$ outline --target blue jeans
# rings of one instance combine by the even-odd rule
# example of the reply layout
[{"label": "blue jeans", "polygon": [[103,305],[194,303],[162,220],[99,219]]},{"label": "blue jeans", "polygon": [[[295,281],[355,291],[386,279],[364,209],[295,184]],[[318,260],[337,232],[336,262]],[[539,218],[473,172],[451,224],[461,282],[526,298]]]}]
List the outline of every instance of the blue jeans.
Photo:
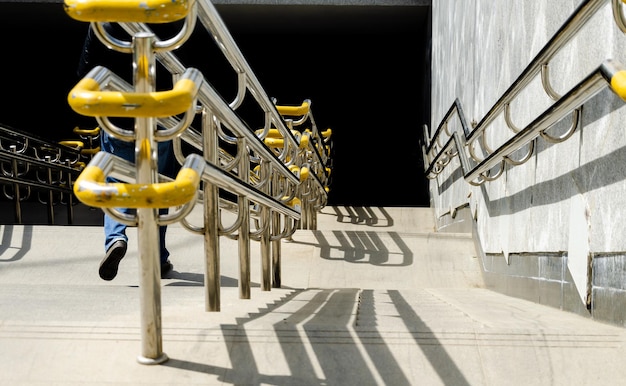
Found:
[{"label": "blue jeans", "polygon": [[[101,150],[115,155],[134,163],[135,161],[134,143],[119,140],[109,135],[103,130],[101,130]],[[158,142],[158,172],[173,178],[176,167],[173,151],[172,141]],[[106,214],[104,216],[104,229],[105,239],[104,243],[105,251],[107,251],[115,241],[120,240],[128,241],[126,230],[127,226],[117,221]],[[170,253],[167,249],[165,243],[165,238],[167,226],[159,226],[160,246],[160,261],[162,265],[167,261]],[[135,209],[123,208],[118,208],[119,211],[125,213],[132,213]],[[159,209],[159,214],[168,214],[168,208]],[[107,182],[117,182],[119,181],[111,177],[107,177]]]}]

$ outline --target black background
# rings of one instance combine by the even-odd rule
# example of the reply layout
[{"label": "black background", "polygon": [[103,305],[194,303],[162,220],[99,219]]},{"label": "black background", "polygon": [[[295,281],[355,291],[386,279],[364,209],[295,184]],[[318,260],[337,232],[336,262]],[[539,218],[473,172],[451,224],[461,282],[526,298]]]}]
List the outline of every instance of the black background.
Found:
[{"label": "black background", "polygon": [[[423,124],[429,122],[430,104],[429,73],[429,8],[423,6],[319,6],[217,5],[217,9],[235,41],[269,97],[276,97],[281,104],[298,104],[310,98],[318,129],[333,129],[334,156],[329,205],[374,206],[429,206],[427,188],[420,146]],[[88,24],[74,20],[65,14],[62,3],[16,2],[0,2],[0,65],[2,100],[0,107],[0,124],[26,131],[54,140],[73,139],[72,129],[76,126],[91,128],[95,126],[91,118],[79,116],[67,105],[67,94],[78,80],[76,69]],[[236,93],[235,75],[205,30],[198,26],[192,38],[175,53],[186,66],[199,68],[224,99],[230,102]]]}]

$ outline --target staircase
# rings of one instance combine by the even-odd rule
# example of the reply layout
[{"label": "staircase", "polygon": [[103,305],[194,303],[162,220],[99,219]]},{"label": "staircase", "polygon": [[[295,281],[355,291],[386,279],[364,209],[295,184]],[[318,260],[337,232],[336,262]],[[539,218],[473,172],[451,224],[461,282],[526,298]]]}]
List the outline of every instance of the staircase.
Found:
[{"label": "staircase", "polygon": [[139,303],[136,234],[131,228],[129,250],[116,279],[108,283],[98,279],[97,268],[102,255],[102,231],[101,227],[25,226],[0,225],[3,242],[0,267],[0,384],[51,384],[284,385],[573,385],[612,384],[626,377],[626,369],[622,364],[626,348],[626,330],[567,312],[493,292],[482,285],[480,259],[476,256],[470,234],[434,233],[432,211],[428,208],[368,208],[326,207],[319,213],[317,230],[299,230],[282,245],[282,288],[260,291],[260,255],[257,243],[251,245],[252,290],[250,299],[239,298],[237,241],[221,237],[221,312],[204,311],[203,239],[175,224],[168,228],[168,242],[176,272],[162,283],[163,350],[170,359],[161,365],[147,366],[135,362],[140,352]]}]

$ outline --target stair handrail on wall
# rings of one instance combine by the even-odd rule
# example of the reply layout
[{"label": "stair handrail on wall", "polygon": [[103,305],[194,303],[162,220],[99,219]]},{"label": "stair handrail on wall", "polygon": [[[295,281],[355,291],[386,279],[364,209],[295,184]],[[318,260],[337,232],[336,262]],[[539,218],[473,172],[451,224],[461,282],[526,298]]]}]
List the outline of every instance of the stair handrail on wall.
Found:
[{"label": "stair handrail on wall", "polygon": [[[427,178],[434,179],[440,174],[453,158],[458,155],[465,181],[473,185],[479,185],[496,179],[503,174],[506,164],[517,166],[530,159],[534,151],[534,140],[539,136],[550,142],[557,143],[567,140],[578,126],[579,110],[581,106],[604,88],[608,87],[626,102],[626,70],[622,64],[609,58],[572,88],[564,96],[559,96],[552,88],[549,82],[549,62],[583,26],[608,0],[585,0],[579,6],[522,72],[476,126],[471,131],[464,115],[461,103],[457,98],[443,118],[434,134],[430,135],[428,126],[424,126],[425,143],[422,149],[424,156],[424,165]],[[523,129],[515,127],[510,117],[510,103],[540,74],[545,93],[555,102]],[[516,133],[495,150],[490,147],[486,138],[486,130],[499,114],[503,114],[508,129]],[[611,0],[614,19],[621,31],[626,33],[626,25],[623,0]],[[572,113],[572,125],[565,133],[558,137],[551,136],[545,131],[568,115]],[[448,124],[456,115],[464,132],[455,131],[451,133]],[[527,146],[526,154],[519,159],[514,159],[512,155]],[[478,145],[483,153],[478,155]]]}]

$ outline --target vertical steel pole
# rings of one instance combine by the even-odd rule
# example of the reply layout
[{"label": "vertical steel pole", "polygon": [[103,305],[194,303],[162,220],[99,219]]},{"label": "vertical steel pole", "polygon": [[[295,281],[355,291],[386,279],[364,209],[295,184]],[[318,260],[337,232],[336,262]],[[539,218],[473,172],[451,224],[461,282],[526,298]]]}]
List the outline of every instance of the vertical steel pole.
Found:
[{"label": "vertical steel pole", "polygon": [[[271,261],[271,245],[270,241],[271,237],[271,212],[270,208],[266,206],[262,206],[260,210],[260,224],[263,229],[260,236],[261,260],[261,291],[270,291],[272,282]],[[261,164],[261,173],[263,179],[270,174],[270,164],[262,159]],[[264,190],[268,195],[270,192],[270,182],[269,178]]]},{"label": "vertical steel pole", "polygon": [[[16,183],[13,184],[14,191],[13,200],[14,198],[15,218],[15,222],[18,224],[22,224],[21,199],[19,188],[19,185]],[[18,176],[18,164],[17,159],[14,158],[12,161],[12,176],[17,182]],[[12,153],[17,154],[17,149],[16,145],[10,145],[10,149]]]},{"label": "vertical steel pole", "polygon": [[[272,212],[272,223],[271,225],[273,238],[272,242],[272,256],[273,282],[272,284],[274,288],[281,288],[281,239],[277,237],[281,230],[281,226],[280,213],[276,212]],[[286,215],[284,220],[287,221]]]},{"label": "vertical steel pole", "polygon": [[[242,221],[240,226],[238,235],[239,257],[240,268],[239,283],[239,297],[242,299],[250,299],[250,216],[249,201],[247,197],[243,195],[238,195],[238,206]],[[245,184],[249,184],[249,171],[250,167],[245,138],[238,138],[238,150],[240,154],[238,167],[240,180]]]},{"label": "vertical steel pole", "polygon": [[[53,204],[54,197],[54,193],[52,189],[49,189],[48,192],[47,212],[48,220],[48,224],[52,225],[55,223],[54,212],[54,202]],[[49,186],[52,186],[53,182],[52,175],[52,170],[49,166],[46,170],[46,181]],[[50,164],[52,164],[51,158],[49,155],[44,157],[45,161]]]},{"label": "vertical steel pole", "polygon": [[[74,195],[73,191],[68,192],[67,207],[67,211],[68,225],[72,225],[73,223],[73,201]],[[73,187],[72,174],[69,170],[67,173],[67,179],[66,183],[69,188],[72,189]],[[71,161],[68,159],[66,159],[66,166],[71,169]]]},{"label": "vertical steel pole", "polygon": [[[158,364],[168,360],[167,355],[162,352],[161,315],[161,296],[159,242],[158,210],[154,208],[137,208],[138,229],[141,319],[142,353],[137,360],[143,364]],[[153,134],[156,129],[156,119],[152,117],[137,117],[135,123],[135,153],[137,184],[153,184],[158,182],[158,148]],[[141,32],[136,34],[133,39],[133,63],[135,91],[141,93],[154,92],[156,87],[155,74],[155,59],[153,48],[155,38],[154,34]]]},{"label": "vertical steel pole", "polygon": [[[205,181],[203,186],[204,206],[204,237],[205,257],[206,261],[205,268],[205,311],[220,311],[221,295],[220,290],[220,270],[219,229],[218,221],[219,211],[219,191],[217,185]],[[217,127],[214,115],[205,110],[203,112],[203,121],[204,159],[214,165],[218,164],[218,140]]]}]

